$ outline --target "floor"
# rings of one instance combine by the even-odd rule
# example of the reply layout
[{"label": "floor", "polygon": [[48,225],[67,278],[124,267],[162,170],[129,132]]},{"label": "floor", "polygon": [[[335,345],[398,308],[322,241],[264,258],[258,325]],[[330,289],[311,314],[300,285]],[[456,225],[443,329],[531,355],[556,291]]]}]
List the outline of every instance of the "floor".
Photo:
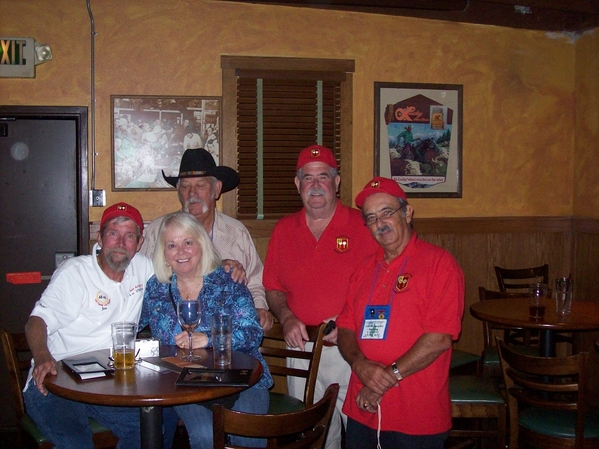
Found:
[{"label": "floor", "polygon": [[[18,449],[17,442],[17,435],[16,431],[0,430],[0,449]],[[180,427],[177,431],[172,449],[190,449],[190,448],[186,432],[184,428]],[[453,440],[447,442],[446,447],[453,449],[460,449],[475,448],[477,447],[474,441],[470,440],[462,441]],[[488,447],[483,444],[483,448]]]},{"label": "floor", "polygon": [[[16,431],[6,430],[0,430],[0,449],[19,449],[17,444],[18,440]],[[176,434],[172,449],[190,449],[187,435],[184,429],[179,428]]]}]

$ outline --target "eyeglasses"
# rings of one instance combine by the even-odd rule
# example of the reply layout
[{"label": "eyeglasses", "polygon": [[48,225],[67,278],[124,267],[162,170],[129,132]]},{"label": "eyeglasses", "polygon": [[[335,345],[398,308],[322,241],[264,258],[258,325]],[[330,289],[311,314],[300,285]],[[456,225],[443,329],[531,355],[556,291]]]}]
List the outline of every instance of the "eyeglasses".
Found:
[{"label": "eyeglasses", "polygon": [[402,208],[400,207],[394,210],[386,209],[381,212],[380,216],[376,216],[375,214],[368,215],[364,220],[365,220],[365,226],[369,226],[373,225],[379,221],[377,220],[384,220],[389,218],[394,214]]}]

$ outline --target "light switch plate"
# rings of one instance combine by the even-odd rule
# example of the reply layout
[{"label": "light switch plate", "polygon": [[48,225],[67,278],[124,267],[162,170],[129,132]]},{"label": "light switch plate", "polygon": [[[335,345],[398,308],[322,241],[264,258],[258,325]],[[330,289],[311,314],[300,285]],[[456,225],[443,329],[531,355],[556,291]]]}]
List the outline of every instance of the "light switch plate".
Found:
[{"label": "light switch plate", "polygon": [[106,202],[106,197],[105,190],[90,190],[90,202],[93,208],[94,207],[104,207]]},{"label": "light switch plate", "polygon": [[59,267],[59,265],[63,263],[66,259],[71,258],[76,256],[76,252],[55,252],[55,269]]}]

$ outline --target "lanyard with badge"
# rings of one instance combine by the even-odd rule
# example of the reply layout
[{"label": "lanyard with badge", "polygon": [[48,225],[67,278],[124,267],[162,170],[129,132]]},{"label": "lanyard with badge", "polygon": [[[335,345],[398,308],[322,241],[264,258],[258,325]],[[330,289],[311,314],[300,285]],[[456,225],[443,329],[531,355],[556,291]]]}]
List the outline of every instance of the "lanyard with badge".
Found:
[{"label": "lanyard with badge", "polygon": [[[368,340],[385,340],[389,323],[392,301],[395,294],[395,287],[391,288],[388,304],[384,305],[370,305],[381,265],[379,261],[372,285],[369,300],[365,307],[363,325],[360,339]],[[406,257],[398,275],[398,282],[402,275],[409,257]]]}]

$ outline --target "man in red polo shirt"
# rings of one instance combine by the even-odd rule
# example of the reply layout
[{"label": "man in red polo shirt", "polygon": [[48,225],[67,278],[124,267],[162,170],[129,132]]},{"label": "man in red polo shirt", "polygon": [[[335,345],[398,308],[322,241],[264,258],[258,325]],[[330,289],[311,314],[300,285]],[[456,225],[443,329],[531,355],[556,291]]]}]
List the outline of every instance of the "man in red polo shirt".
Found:
[{"label": "man in red polo shirt", "polygon": [[[359,211],[345,206],[339,201],[336,195],[340,182],[336,160],[331,150],[322,146],[314,145],[300,151],[295,182],[304,206],[302,210],[280,220],[275,227],[269,242],[264,268],[263,281],[270,310],[282,325],[288,346],[304,350],[308,337],[305,326],[335,320],[345,304],[350,276],[361,261],[376,250],[377,246],[364,224]],[[337,405],[327,440],[327,449],[339,448],[341,444],[341,418],[346,419],[341,410],[350,376],[350,368],[340,355],[337,346],[324,347],[317,379],[315,401],[322,397],[327,386],[333,383],[339,383],[340,387]],[[290,377],[288,384],[290,394],[303,400],[304,382]],[[336,342],[337,333],[336,329],[324,338],[332,344]]]},{"label": "man in red polo shirt", "polygon": [[356,196],[356,205],[361,208],[365,223],[380,246],[377,252],[362,263],[351,278],[347,303],[337,320],[339,349],[353,370],[343,411],[348,415],[347,449],[375,448],[379,442],[382,447],[400,449],[442,449],[451,425],[451,409],[448,380],[452,341],[459,336],[464,305],[464,280],[462,270],[452,256],[442,248],[419,240],[412,228],[413,208],[407,202],[405,193],[393,179],[376,177]]}]

